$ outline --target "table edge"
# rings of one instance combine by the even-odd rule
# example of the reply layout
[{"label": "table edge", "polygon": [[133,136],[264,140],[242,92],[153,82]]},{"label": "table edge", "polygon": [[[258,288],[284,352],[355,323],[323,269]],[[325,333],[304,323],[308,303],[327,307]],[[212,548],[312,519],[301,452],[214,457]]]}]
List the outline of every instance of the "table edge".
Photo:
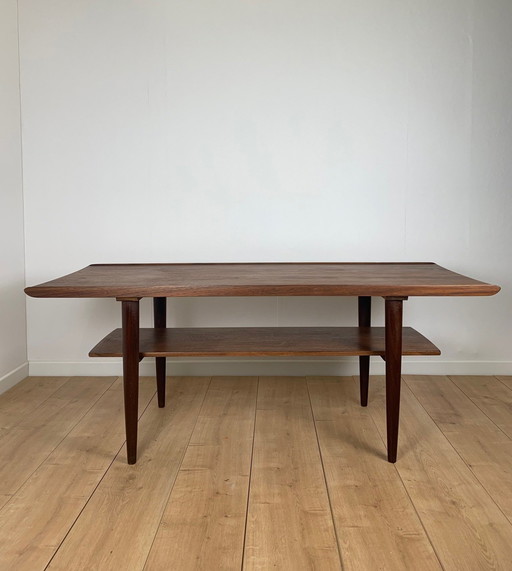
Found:
[{"label": "table edge", "polygon": [[192,286],[148,286],[143,288],[132,286],[123,287],[109,286],[79,286],[66,287],[58,286],[33,286],[25,288],[25,293],[31,297],[40,298],[110,298],[133,297],[224,297],[321,296],[373,296],[377,297],[408,296],[491,296],[496,294],[501,290],[500,286],[482,282],[468,285],[438,286],[425,285],[409,286],[388,286],[365,284],[359,286],[321,285],[270,285],[259,286],[238,285]]}]

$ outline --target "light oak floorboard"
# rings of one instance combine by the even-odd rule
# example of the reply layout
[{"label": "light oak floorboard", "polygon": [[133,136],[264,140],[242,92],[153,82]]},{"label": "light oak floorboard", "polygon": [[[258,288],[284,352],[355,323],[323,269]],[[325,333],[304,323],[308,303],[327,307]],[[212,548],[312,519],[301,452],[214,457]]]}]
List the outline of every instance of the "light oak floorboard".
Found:
[{"label": "light oak floorboard", "polygon": [[386,461],[384,444],[367,408],[359,405],[359,381],[353,378],[308,377],[308,383],[330,497],[344,569],[357,571],[379,569],[392,571],[418,569],[420,564],[422,570],[439,570],[441,567],[394,465]]},{"label": "light oak floorboard", "polygon": [[259,383],[258,400],[245,548],[244,569],[275,569],[295,571],[300,569],[337,570],[341,567],[315,430],[305,378],[261,377]]},{"label": "light oak floorboard", "polygon": [[512,440],[501,430],[447,377],[415,376],[405,376],[405,381],[416,397],[466,463],[477,477],[480,482],[508,518],[512,522]]},{"label": "light oak floorboard", "polygon": [[[122,383],[118,381],[105,392],[95,405],[57,447],[21,488],[5,508],[0,511],[0,545],[4,546],[0,551],[0,569],[15,569],[19,571],[31,571],[44,569],[78,516],[124,442],[124,421]],[[139,405],[139,414],[144,410],[155,393],[155,378],[141,379]]]},{"label": "light oak floorboard", "polygon": [[497,378],[510,389],[512,390],[512,376],[498,376],[495,378]]},{"label": "light oak floorboard", "polygon": [[146,565],[147,571],[178,569],[185,571],[221,569],[227,570],[241,569],[248,491],[251,462],[257,389],[257,378],[228,377],[224,378],[213,378],[197,421],[189,446],[185,455]]},{"label": "light oak floorboard", "polygon": [[[485,569],[510,569],[512,565],[512,525],[482,487],[474,475],[411,392],[404,382],[402,387],[400,432],[397,469],[413,502],[444,569],[456,571],[481,571]],[[382,378],[378,379],[372,378],[372,397],[369,409],[383,437],[386,433],[385,418],[384,383]]]},{"label": "light oak floorboard", "polygon": [[0,396],[0,428],[10,428],[16,425],[29,415],[69,380],[69,377],[28,377],[1,395]]},{"label": "light oak floorboard", "polygon": [[[46,568],[143,571],[163,567],[172,537],[183,544],[170,549],[183,552],[168,569],[183,569],[195,556],[204,568],[240,568],[242,521],[246,524],[244,561],[245,569],[340,569],[339,546],[345,569],[365,571],[390,568],[422,570],[436,567],[425,533],[445,570],[512,569],[512,526],[507,519],[508,437],[502,431],[510,421],[508,377],[455,378],[471,397],[444,377],[408,377],[404,384],[398,460],[394,467],[385,461],[385,413],[383,380],[372,377],[369,408],[359,408],[356,384],[335,378],[279,378],[261,379],[255,425],[252,379],[216,378],[207,392],[209,379],[180,378],[170,380],[167,409],[158,409],[153,399],[139,422],[139,462],[134,466],[126,465],[121,381],[91,379],[53,379],[61,385],[53,392],[51,379],[42,383],[46,388],[9,397],[4,409],[26,406],[31,414],[10,417],[18,423],[0,429],[4,477],[17,472],[7,492],[0,491],[0,570],[42,571]],[[141,380],[141,409],[155,391],[154,381]],[[12,435],[22,431],[29,439],[16,441],[31,460],[18,456]],[[253,427],[255,431],[253,461],[250,472],[246,465]],[[250,510],[243,506],[243,488],[249,486]],[[411,503],[426,532],[418,532]],[[94,396],[102,381],[108,389]],[[339,542],[337,547],[333,518],[336,524]],[[421,404],[406,385],[414,388]],[[495,418],[501,429],[492,428]],[[309,396],[314,406],[315,426]]]},{"label": "light oak floorboard", "polygon": [[[11,495],[0,495],[0,510],[13,496]],[[0,434],[0,439],[1,437],[1,432]]]},{"label": "light oak floorboard", "polygon": [[500,428],[512,439],[512,391],[500,380],[494,377],[488,376],[450,376],[450,378],[461,390],[465,394]]},{"label": "light oak floorboard", "polygon": [[161,409],[155,406],[148,406],[139,423],[138,464],[128,466],[124,448],[115,460],[47,568],[54,570],[138,570],[143,568],[149,552],[177,473],[195,425],[210,379],[204,378],[178,377],[171,380],[168,387],[167,406]]},{"label": "light oak floorboard", "polygon": [[25,415],[16,426],[10,429],[6,429],[0,440],[0,457],[9,461],[0,463],[0,494],[13,494],[58,445],[66,435],[80,420],[115,380],[115,377],[73,377],[64,384],[29,415]]}]

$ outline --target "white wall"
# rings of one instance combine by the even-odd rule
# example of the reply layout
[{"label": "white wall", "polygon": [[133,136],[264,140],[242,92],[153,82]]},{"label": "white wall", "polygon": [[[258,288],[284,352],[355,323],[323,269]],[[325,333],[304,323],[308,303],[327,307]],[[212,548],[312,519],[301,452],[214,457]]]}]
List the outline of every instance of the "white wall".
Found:
[{"label": "white wall", "polygon": [[23,197],[22,190],[20,107],[17,16],[16,0],[0,0],[0,194],[0,393],[28,375],[26,332],[25,297],[23,293],[24,281]]},{"label": "white wall", "polygon": [[[512,4],[509,0],[313,1],[242,2],[231,0],[81,2],[20,0],[20,25],[27,258],[27,283],[34,284],[97,262],[206,261],[343,261],[360,260],[435,261],[457,271],[504,286],[495,298],[410,299],[404,319],[441,345],[443,357],[408,363],[405,370],[439,373],[512,373],[512,267],[509,260],[512,165],[510,111],[512,96]],[[28,300],[29,356],[34,373],[113,372],[109,364],[86,365],[88,349],[105,333],[119,324],[119,307],[114,300]],[[186,325],[351,323],[355,318],[355,300],[254,298],[250,299],[173,300],[170,309],[170,322]],[[275,367],[267,362],[257,370],[297,371],[297,363]],[[300,370],[337,371],[336,365],[316,363]],[[234,374],[250,370],[250,366],[230,364],[224,368]],[[149,322],[150,305],[145,301],[144,321]],[[200,365],[176,370],[203,371]],[[383,321],[379,301],[376,322]]]}]

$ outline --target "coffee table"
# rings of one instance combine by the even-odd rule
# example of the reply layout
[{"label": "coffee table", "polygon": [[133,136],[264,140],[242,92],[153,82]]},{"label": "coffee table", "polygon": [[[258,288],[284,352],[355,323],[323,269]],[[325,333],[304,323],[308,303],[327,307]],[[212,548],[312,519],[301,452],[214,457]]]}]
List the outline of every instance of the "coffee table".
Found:
[{"label": "coffee table", "polygon": [[[123,357],[124,401],[128,464],[134,464],[137,459],[138,394],[139,390],[139,361],[146,357],[155,357],[158,401],[159,408],[165,405],[166,357],[201,356],[359,356],[361,406],[367,406],[370,356],[381,356],[386,362],[386,405],[388,462],[395,462],[397,457],[402,355],[440,355],[440,350],[416,330],[403,326],[403,302],[411,296],[487,296],[496,294],[501,288],[455,273],[432,263],[218,263],[214,264],[104,264],[92,265],[52,281],[24,289],[29,296],[47,298],[115,298],[122,303],[122,328],[113,330],[90,351],[90,357]],[[358,327],[252,327],[230,328],[166,328],[166,298],[171,297],[200,297],[204,296],[353,296],[358,298]],[[139,324],[139,300],[144,297],[153,297],[154,327],[140,329]],[[371,296],[382,296],[385,301],[385,327],[371,327]]]}]

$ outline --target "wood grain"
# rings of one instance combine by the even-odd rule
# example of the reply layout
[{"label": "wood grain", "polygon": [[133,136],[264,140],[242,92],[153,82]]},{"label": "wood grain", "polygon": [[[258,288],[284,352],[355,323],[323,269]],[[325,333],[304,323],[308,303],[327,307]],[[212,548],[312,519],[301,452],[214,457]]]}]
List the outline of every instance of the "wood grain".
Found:
[{"label": "wood grain", "polygon": [[[20,489],[6,507],[0,513],[0,569],[15,569],[19,571],[32,571],[45,568],[78,516],[124,442],[123,400],[122,384],[119,379],[101,397],[94,406],[62,441]],[[155,394],[154,379],[142,378],[140,388],[140,414]]]},{"label": "wood grain", "polygon": [[234,296],[314,296],[331,295],[370,296],[449,295],[494,295],[501,288],[450,271],[432,263],[255,263],[249,264],[237,263],[233,264],[116,264],[92,265],[73,273],[40,285],[26,288],[24,292],[34,297],[125,297]]},{"label": "wood grain", "polygon": [[58,445],[66,434],[75,426],[91,407],[112,384],[116,379],[112,377],[73,377],[64,384],[29,415],[23,417],[15,427],[6,431],[0,440],[0,457],[10,461],[0,463],[0,494],[13,494]]},{"label": "wood grain", "polygon": [[512,391],[500,380],[490,376],[450,376],[450,378],[459,388],[466,395],[505,433],[512,438]]},{"label": "wood grain", "polygon": [[94,569],[118,571],[122,569],[142,569],[148,554],[182,459],[190,438],[209,383],[209,378],[173,378],[169,386],[171,397],[168,405],[162,409],[155,406],[149,406],[140,423],[140,449],[143,453],[137,465],[127,465],[124,451],[118,455],[50,564],[47,569],[75,570]]},{"label": "wood grain", "polygon": [[[402,393],[401,436],[401,456],[396,465],[398,471],[444,569],[450,571],[480,571],[488,569],[509,569],[512,558],[512,527],[510,523],[479,483],[473,474],[408,388],[404,385]],[[369,409],[382,436],[386,433],[385,424],[383,379],[372,380],[374,399]]]},{"label": "wood grain", "polygon": [[40,406],[63,385],[69,380],[69,377],[28,377],[4,393],[2,395],[2,402],[0,410],[0,428],[9,428],[18,424]]},{"label": "wood grain", "polygon": [[[384,410],[383,379],[373,377],[370,404],[366,409],[358,407],[356,383],[332,378],[308,379],[323,460],[313,446],[311,406],[304,396],[304,379],[262,379],[265,390],[259,394],[257,472],[252,470],[252,492],[258,492],[258,502],[245,517],[249,527],[244,555],[246,568],[297,570],[341,568],[338,559],[332,561],[334,529],[325,502],[327,487],[319,481],[326,475],[344,569],[428,569],[436,567],[425,534],[446,571],[494,569],[509,570],[511,565],[512,526],[502,512],[507,511],[508,436],[492,428],[492,413],[504,428],[512,411],[507,401],[509,377],[456,379],[467,391],[471,387],[472,400],[445,377],[407,377],[402,396],[401,456],[393,468],[383,460]],[[60,429],[60,441],[27,479],[21,470],[21,480],[12,494],[0,494],[0,570],[43,571],[49,562],[54,568],[153,571],[148,556],[153,540],[179,531],[162,516],[177,498],[171,488],[184,452],[206,490],[184,468],[180,474],[195,492],[191,502],[183,502],[183,520],[204,530],[203,516],[208,513],[207,534],[200,549],[194,542],[202,533],[190,530],[191,544],[170,547],[192,551],[188,556],[224,562],[209,568],[227,568],[240,557],[239,515],[236,509],[242,496],[238,484],[246,481],[242,464],[248,427],[247,403],[255,400],[246,379],[216,379],[202,406],[201,398],[207,391],[203,380],[184,378],[170,381],[169,407],[176,407],[172,413],[158,408],[154,398],[141,419],[142,453],[147,459],[134,467],[124,465],[121,380],[117,380],[82,414],[80,408],[86,382],[69,383],[75,392],[63,390],[66,383],[54,393],[31,391],[41,402],[20,398],[35,415],[34,420],[41,430],[41,445],[46,447],[45,417],[55,439]],[[141,380],[141,405],[154,393],[154,380]],[[233,492],[221,480],[224,470],[239,476]],[[213,525],[223,506],[233,515],[224,527]],[[15,404],[11,394],[0,395],[0,414]],[[426,532],[422,537],[411,516],[412,504]],[[81,417],[70,430],[67,406]],[[19,427],[0,428],[0,443],[6,438]],[[17,469],[9,456],[3,456],[10,469]],[[56,423],[60,410],[66,422]],[[170,548],[163,540],[158,550]],[[421,402],[407,389],[411,385]],[[478,404],[490,406],[485,413]]]},{"label": "wood grain", "polygon": [[300,569],[339,570],[341,566],[323,473],[305,378],[261,377],[259,385],[258,400],[245,548],[244,569],[269,569],[296,570]]},{"label": "wood grain", "polygon": [[342,556],[343,569],[355,571],[381,569],[408,571],[412,569],[437,570],[441,567],[394,465],[384,462],[383,442],[367,408],[361,408],[357,402],[357,383],[355,378],[308,377],[308,383],[332,509]]},{"label": "wood grain", "polygon": [[[163,329],[141,328],[139,349],[141,357],[180,356],[310,356],[368,355],[383,356],[385,352],[385,331],[383,327],[263,327],[229,328],[175,328]],[[440,355],[439,349],[421,334],[412,328],[407,327],[403,329],[403,355]],[[108,335],[89,352],[90,357],[122,357],[122,329],[116,329]]]},{"label": "wood grain", "polygon": [[512,389],[512,376],[508,375],[506,376],[499,376],[495,377],[497,378],[510,389]]},{"label": "wood grain", "polygon": [[447,377],[415,376],[405,376],[407,384],[422,405],[476,476],[482,485],[508,518],[512,522],[512,440],[500,429]]},{"label": "wood grain", "polygon": [[[3,494],[1,495],[0,496],[0,510],[2,509],[4,505],[5,505],[12,499],[13,495],[11,494]],[[1,438],[1,434],[0,432],[0,436]]]},{"label": "wood grain", "polygon": [[179,569],[185,571],[220,569],[225,570],[240,570],[242,561],[246,512],[251,461],[257,388],[257,378],[226,377],[213,379],[207,394],[188,448],[174,486],[146,565],[146,569],[155,570]]}]

